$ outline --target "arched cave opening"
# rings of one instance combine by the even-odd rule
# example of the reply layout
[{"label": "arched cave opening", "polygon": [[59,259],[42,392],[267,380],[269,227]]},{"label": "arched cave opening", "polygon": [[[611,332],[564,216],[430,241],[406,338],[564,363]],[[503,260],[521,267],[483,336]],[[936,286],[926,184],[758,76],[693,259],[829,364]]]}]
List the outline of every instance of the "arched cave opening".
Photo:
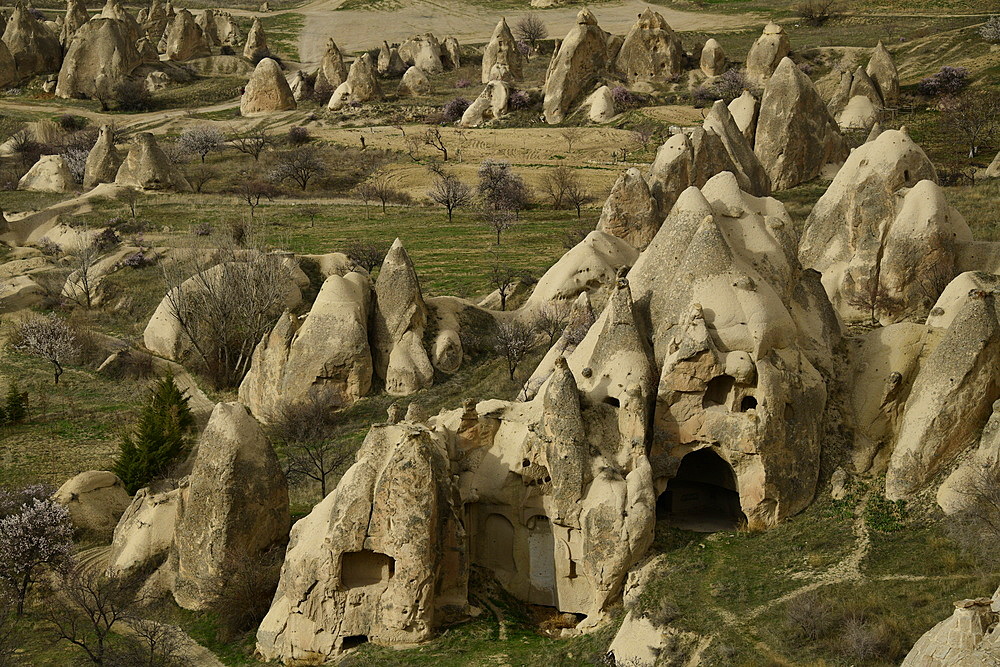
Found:
[{"label": "arched cave opening", "polygon": [[657,519],[667,521],[672,527],[699,532],[715,532],[735,529],[746,520],[741,509],[735,474],[731,466],[711,449],[705,448],[687,454],[682,460],[675,477],[670,480],[657,502]]}]

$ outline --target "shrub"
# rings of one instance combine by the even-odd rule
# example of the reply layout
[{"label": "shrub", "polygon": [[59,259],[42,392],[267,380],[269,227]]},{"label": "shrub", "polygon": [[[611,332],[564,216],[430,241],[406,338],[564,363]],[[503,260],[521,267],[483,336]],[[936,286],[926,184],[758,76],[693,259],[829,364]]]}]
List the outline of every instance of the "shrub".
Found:
[{"label": "shrub", "polygon": [[956,95],[964,89],[971,83],[968,70],[961,67],[943,66],[937,73],[921,80],[918,85],[919,93],[929,97],[937,97],[947,95]]},{"label": "shrub", "polygon": [[84,179],[87,158],[89,154],[89,150],[74,147],[64,150],[61,154],[75,183],[82,184]]},{"label": "shrub", "polygon": [[641,106],[645,103],[646,99],[644,96],[629,90],[623,86],[617,86],[612,89],[612,96],[614,100],[616,109],[624,110]]},{"label": "shrub", "polygon": [[211,223],[206,221],[202,221],[195,226],[192,231],[195,236],[210,236],[213,231],[213,227]]},{"label": "shrub", "polygon": [[794,10],[805,23],[812,26],[821,26],[835,16],[836,0],[807,0],[795,6]]},{"label": "shrub", "polygon": [[119,234],[115,229],[109,227],[104,229],[93,237],[91,244],[96,251],[101,252],[106,252],[118,246],[121,242],[121,238]]},{"label": "shrub", "polygon": [[455,87],[460,89],[469,88],[471,85],[471,81],[466,78],[461,78],[456,81]]},{"label": "shrub", "polygon": [[188,403],[189,399],[176,384],[171,375],[158,381],[151,390],[149,403],[143,408],[135,433],[124,437],[112,469],[124,483],[129,493],[133,494],[154,479],[162,475],[187,451],[190,434],[196,425]]},{"label": "shrub", "polygon": [[43,255],[52,257],[61,254],[62,250],[60,245],[46,237],[44,237],[38,241],[37,246]]},{"label": "shrub", "polygon": [[532,103],[531,96],[526,91],[520,90],[515,90],[509,95],[508,104],[509,108],[514,111],[526,109],[530,107]]},{"label": "shrub", "polygon": [[294,126],[288,130],[288,143],[293,146],[299,146],[309,142],[311,138],[308,128],[301,126]]},{"label": "shrub", "polygon": [[70,114],[60,114],[55,120],[58,125],[65,131],[70,132],[81,130],[87,126],[89,121],[83,117]]},{"label": "shrub", "polygon": [[136,79],[126,79],[115,85],[113,92],[113,97],[120,110],[138,112],[150,110],[153,106],[153,99],[149,91],[147,90],[143,81]]},{"label": "shrub", "polygon": [[28,391],[21,391],[18,383],[12,383],[9,388],[4,401],[3,416],[5,422],[11,424],[17,424],[22,422],[26,419],[28,411]]},{"label": "shrub", "polygon": [[441,109],[444,122],[454,122],[460,120],[463,115],[470,105],[469,101],[461,97],[457,97],[446,103]]},{"label": "shrub", "polygon": [[786,613],[786,624],[796,636],[811,641],[815,641],[829,634],[836,624],[837,619],[833,608],[817,591],[813,590],[797,595],[787,602],[785,609]]},{"label": "shrub", "polygon": [[146,256],[144,252],[139,251],[126,256],[119,262],[119,266],[123,268],[128,268],[139,269],[151,265],[155,262]]},{"label": "shrub", "polygon": [[1000,43],[1000,15],[992,15],[980,29],[980,34],[985,41],[994,44]]}]

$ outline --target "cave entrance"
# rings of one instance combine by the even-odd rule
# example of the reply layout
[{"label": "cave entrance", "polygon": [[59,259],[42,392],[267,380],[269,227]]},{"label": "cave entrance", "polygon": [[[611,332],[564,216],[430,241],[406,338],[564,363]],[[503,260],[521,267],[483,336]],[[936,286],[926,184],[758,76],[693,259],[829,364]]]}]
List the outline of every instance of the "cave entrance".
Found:
[{"label": "cave entrance", "polygon": [[657,502],[657,520],[667,520],[672,527],[699,532],[713,532],[733,530],[746,520],[741,509],[735,474],[731,466],[711,449],[706,448],[692,452],[683,457],[675,477],[670,480]]}]

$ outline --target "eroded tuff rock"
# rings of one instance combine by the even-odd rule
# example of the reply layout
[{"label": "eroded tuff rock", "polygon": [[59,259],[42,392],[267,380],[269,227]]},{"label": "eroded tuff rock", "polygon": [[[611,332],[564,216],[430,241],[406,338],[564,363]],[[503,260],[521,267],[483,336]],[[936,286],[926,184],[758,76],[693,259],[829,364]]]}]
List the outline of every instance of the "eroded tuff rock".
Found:
[{"label": "eroded tuff rock", "polygon": [[129,76],[143,61],[123,22],[115,19],[96,18],[82,25],[76,32],[68,49],[59,72],[55,93],[58,97],[67,98],[81,97],[92,98],[99,97],[106,99],[111,96],[114,86]]},{"label": "eroded tuff rock", "polygon": [[303,70],[296,71],[292,81],[289,85],[293,100],[297,103],[301,102],[309,98],[313,92],[313,87]]},{"label": "eroded tuff rock", "polygon": [[[723,144],[732,164],[736,168],[734,172],[740,182],[741,189],[756,196],[765,196],[771,193],[771,180],[766,170],[724,101],[718,99],[706,116],[703,125],[704,130],[713,130]],[[697,180],[692,184],[700,186]]]},{"label": "eroded tuff rock", "polygon": [[749,50],[746,61],[747,75],[758,83],[762,84],[774,73],[779,64],[790,53],[790,41],[782,26],[770,21],[764,28],[762,34],[754,43]]},{"label": "eroded tuff rock", "polygon": [[900,667],[988,667],[1000,662],[1000,631],[997,627],[997,594],[992,598],[987,597],[955,601],[952,615],[932,628],[917,641],[902,662]]},{"label": "eroded tuff rock", "polygon": [[62,60],[62,47],[57,36],[31,14],[25,6],[19,3],[15,7],[3,33],[2,40],[10,52],[16,65],[17,75],[19,79],[33,76],[39,74],[53,73],[59,70]]},{"label": "eroded tuff rock", "polygon": [[271,54],[268,46],[265,32],[259,19],[255,17],[247,37],[243,52],[243,55],[253,63],[257,63],[264,58],[270,58]]},{"label": "eroded tuff rock", "polygon": [[91,18],[85,4],[82,0],[67,0],[67,7],[63,19],[62,27],[60,33],[60,41],[64,49],[68,49],[72,38],[76,31]]},{"label": "eroded tuff rock", "polygon": [[897,104],[899,93],[899,77],[897,69],[891,55],[880,40],[872,52],[872,56],[867,65],[866,72],[874,81],[881,96],[886,106],[893,107]]},{"label": "eroded tuff rock", "polygon": [[263,339],[254,352],[251,368],[239,388],[239,399],[263,422],[276,416],[284,405],[314,398],[332,404],[347,407],[369,392],[374,368],[367,336],[372,286],[366,274],[347,271],[344,276],[333,274],[326,279],[308,314],[303,320],[285,312],[268,336]]},{"label": "eroded tuff rock", "polygon": [[136,135],[125,159],[118,170],[115,179],[115,184],[146,190],[190,191],[191,187],[179,169],[173,165],[159,147],[153,134],[146,132],[141,132]]},{"label": "eroded tuff rock", "polygon": [[180,9],[170,24],[166,36],[165,54],[169,60],[182,62],[195,58],[211,56],[211,50],[201,28],[187,9]]},{"label": "eroded tuff rock", "polygon": [[499,66],[507,71],[513,79],[521,79],[524,63],[524,57],[521,53],[505,19],[501,18],[494,30],[490,41],[485,48],[482,61],[481,76],[482,83],[487,83],[494,79],[494,68]]},{"label": "eroded tuff rock", "polygon": [[560,258],[539,280],[523,307],[527,311],[551,304],[571,304],[582,292],[601,293],[602,299],[613,286],[620,268],[633,266],[639,252],[625,241],[605,232],[595,230]]},{"label": "eroded tuff rock", "polygon": [[350,103],[361,103],[383,99],[383,94],[376,75],[376,71],[369,54],[365,53],[352,64],[347,79],[336,88],[329,101],[328,106],[329,110],[338,110]]},{"label": "eroded tuff rock", "polygon": [[427,74],[421,68],[414,66],[410,66],[403,75],[397,90],[397,94],[404,96],[417,96],[429,93],[431,90],[431,84]]},{"label": "eroded tuff rock", "polygon": [[424,35],[419,35],[406,40],[399,48],[399,56],[404,63],[411,66],[415,66],[430,74],[441,73],[444,69],[440,42],[433,35],[429,33]]},{"label": "eroded tuff rock", "polygon": [[17,189],[30,191],[63,193],[72,191],[76,187],[73,178],[65,161],[61,155],[42,155],[39,159],[18,182]]},{"label": "eroded tuff rock", "polygon": [[[398,48],[389,46],[388,42],[384,41],[382,47],[380,47],[376,64],[378,73],[383,76],[392,77],[402,76],[407,70],[407,67],[399,55]],[[344,75],[341,82],[346,78],[346,69]]]},{"label": "eroded tuff rock", "polygon": [[608,122],[615,117],[615,106],[613,94],[611,90],[608,86],[601,86],[590,96],[585,104],[589,107],[588,118],[591,122],[600,123]]},{"label": "eroded tuff rock", "polygon": [[448,70],[455,70],[461,67],[461,48],[457,39],[453,37],[449,37],[442,43],[441,50],[441,56],[444,67]]},{"label": "eroded tuff rock", "polygon": [[817,177],[825,164],[842,162],[847,156],[848,149],[835,121],[811,80],[788,58],[784,58],[765,85],[759,113],[754,150],[767,172],[774,190],[787,189]]},{"label": "eroded tuff rock", "polygon": [[754,144],[759,113],[759,101],[753,94],[748,91],[744,91],[740,97],[734,99],[728,106],[730,112],[738,128],[747,140],[752,149]]},{"label": "eroded tuff rock", "polygon": [[19,79],[16,63],[10,51],[4,42],[0,39],[0,86],[6,86],[15,82]]},{"label": "eroded tuff rock", "polygon": [[245,87],[240,102],[240,114],[246,117],[295,109],[297,105],[292,91],[278,63],[270,58],[263,58],[258,62]]},{"label": "eroded tuff rock", "polygon": [[342,55],[334,40],[330,39],[317,71],[315,85],[317,89],[333,91],[347,79],[347,69],[343,61]]},{"label": "eroded tuff rock", "polygon": [[511,90],[507,83],[498,80],[494,80],[487,83],[483,91],[464,112],[459,124],[463,127],[478,127],[484,123],[501,117],[507,113]]},{"label": "eroded tuff rock", "polygon": [[[168,565],[173,575],[173,596],[181,607],[197,610],[207,608],[220,597],[224,588],[243,584],[240,580],[263,581],[260,571],[272,568],[276,579],[278,565],[281,561],[291,525],[286,478],[278,459],[259,425],[240,403],[218,403],[201,437],[193,468],[182,494]],[[264,582],[261,593],[270,590]]]},{"label": "eroded tuff rock", "polygon": [[131,499],[120,479],[113,473],[105,471],[88,471],[79,474],[64,483],[54,494],[53,499],[67,508],[75,530],[78,534],[100,539],[110,538],[122,515],[131,503]]},{"label": "eroded tuff rock", "polygon": [[623,74],[630,83],[641,81],[655,81],[660,82],[671,79],[683,70],[685,55],[680,38],[671,28],[661,14],[647,8],[632,27],[626,36],[615,61],[616,70]]},{"label": "eroded tuff rock", "polygon": [[661,221],[657,214],[658,208],[646,182],[637,168],[630,168],[616,181],[604,206],[597,226],[598,230],[623,239],[638,250],[644,250],[655,235]]},{"label": "eroded tuff rock", "polygon": [[561,122],[581,93],[588,89],[599,74],[607,69],[607,42],[606,33],[600,29],[594,16],[587,8],[578,13],[576,26],[572,28],[554,54],[546,76],[544,88],[543,113],[546,123],[557,124]]},{"label": "eroded tuff rock", "polygon": [[121,21],[125,28],[130,40],[134,43],[142,36],[143,32],[133,16],[127,10],[121,0],[107,0],[98,18],[106,18]]},{"label": "eroded tuff rock", "polygon": [[911,317],[923,317],[947,283],[956,275],[957,245],[971,240],[971,232],[959,213],[945,201],[942,191],[934,183],[937,177],[932,163],[904,130],[883,131],[876,139],[854,150],[827,190],[814,207],[807,220],[798,252],[803,265],[822,272],[823,283],[832,303],[843,318],[856,321],[875,318],[886,324]]},{"label": "eroded tuff rock", "polygon": [[[109,556],[108,575],[113,576],[128,576],[138,572],[156,571],[165,564],[173,541],[182,489],[168,483],[161,483],[156,486],[141,489],[137,492],[115,528]],[[163,577],[166,573],[165,567],[159,576]],[[168,587],[165,581],[162,586]]]},{"label": "eroded tuff rock", "polygon": [[727,60],[725,52],[720,43],[712,37],[705,44],[702,50],[699,63],[701,71],[707,76],[712,77],[721,75],[725,72],[727,64]]}]

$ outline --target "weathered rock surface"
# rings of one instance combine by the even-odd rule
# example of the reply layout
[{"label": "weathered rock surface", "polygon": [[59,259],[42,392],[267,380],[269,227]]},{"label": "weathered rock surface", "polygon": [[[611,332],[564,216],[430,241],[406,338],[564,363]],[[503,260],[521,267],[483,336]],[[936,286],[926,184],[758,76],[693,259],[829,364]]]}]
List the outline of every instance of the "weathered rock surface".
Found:
[{"label": "weathered rock surface", "polygon": [[120,0],[107,0],[100,13],[99,18],[113,19],[121,22],[124,26],[130,41],[134,44],[143,34],[142,30],[135,19],[128,11]]},{"label": "weathered rock surface", "polygon": [[[380,75],[393,78],[404,74],[408,68],[399,55],[398,48],[389,46],[387,42],[383,41],[382,47],[380,47],[377,62],[377,70]],[[343,76],[341,83],[346,77],[346,69]]]},{"label": "weathered rock surface", "polygon": [[733,100],[729,105],[729,110],[738,128],[747,140],[752,148],[754,144],[755,140],[759,110],[759,101],[748,91],[744,91],[741,96]]},{"label": "weathered rock surface", "polygon": [[317,89],[333,91],[345,81],[348,73],[341,53],[334,40],[330,39],[317,71],[315,85]]},{"label": "weathered rock surface", "polygon": [[258,18],[255,17],[247,37],[243,52],[244,57],[257,64],[262,58],[270,58],[271,54],[268,46],[265,32]]},{"label": "weathered rock surface", "polygon": [[67,508],[77,534],[99,539],[109,539],[122,515],[131,503],[131,499],[120,479],[113,473],[105,471],[88,471],[79,474],[64,483],[54,494],[53,499]]},{"label": "weathered rock surface", "polygon": [[501,18],[494,30],[490,41],[485,48],[482,61],[481,76],[482,83],[487,83],[493,79],[492,75],[494,68],[499,65],[507,70],[513,79],[521,79],[524,63],[524,57],[521,53],[505,19]]},{"label": "weathered rock surface", "polygon": [[153,134],[146,132],[141,132],[136,135],[127,155],[118,170],[115,179],[115,184],[146,190],[155,190],[190,191],[191,187],[181,172],[169,160],[159,147]]},{"label": "weathered rock surface", "polygon": [[761,85],[775,72],[781,61],[790,53],[790,40],[781,25],[770,22],[764,29],[761,36],[754,43],[749,50],[746,61],[747,75]]},{"label": "weathered rock surface", "polygon": [[544,307],[549,304],[569,304],[576,300],[581,293],[602,291],[606,293],[614,286],[618,272],[623,267],[632,267],[638,256],[638,251],[625,241],[605,232],[595,230],[560,258],[539,280],[523,308],[529,310]]},{"label": "weathered rock surface", "polygon": [[613,94],[611,90],[608,86],[600,86],[588,99],[588,118],[591,122],[600,123],[609,122],[615,115],[615,106]]},{"label": "weathered rock surface", "polygon": [[201,29],[190,12],[185,9],[181,9],[171,22],[166,35],[166,41],[165,54],[169,60],[182,62],[195,58],[211,56],[211,49]]},{"label": "weathered rock surface", "polygon": [[361,103],[383,99],[383,94],[376,75],[376,71],[369,54],[365,53],[352,64],[347,79],[336,88],[329,101],[328,106],[329,110],[338,110],[350,103]]},{"label": "weathered rock surface", "polygon": [[313,87],[303,70],[297,70],[291,83],[289,84],[293,99],[297,103],[301,102],[309,98],[313,92]]},{"label": "weathered rock surface", "polygon": [[[741,189],[756,196],[765,196],[771,193],[771,181],[765,168],[751,146],[724,101],[718,99],[703,121],[703,128],[714,132],[723,144],[732,164],[736,168],[734,172],[740,182]],[[704,183],[693,182],[699,186]]]},{"label": "weathered rock surface", "polygon": [[14,59],[18,78],[25,78],[40,74],[53,73],[59,70],[62,60],[62,48],[57,35],[53,33],[33,16],[23,4],[17,4],[5,28],[2,39]]},{"label": "weathered rock surface", "polygon": [[600,29],[594,16],[588,9],[583,9],[578,14],[576,27],[572,28],[554,54],[547,73],[544,88],[543,113],[546,123],[557,124],[561,122],[581,93],[590,87],[598,75],[607,69],[607,42],[606,33]]},{"label": "weathered rock surface", "polygon": [[1000,661],[1000,632],[996,628],[997,614],[993,609],[995,601],[987,597],[961,600],[954,603],[955,610],[949,618],[937,624],[916,642],[901,664],[901,667],[988,667]]},{"label": "weathered rock surface", "polygon": [[455,70],[461,67],[461,48],[457,39],[453,37],[449,37],[442,43],[441,52],[442,62],[446,70]]},{"label": "weathered rock surface", "polygon": [[429,93],[431,90],[431,84],[427,74],[421,68],[414,66],[410,66],[403,75],[396,93],[402,96],[417,96]]},{"label": "weathered rock surface", "polygon": [[109,558],[108,574],[112,576],[126,576],[138,572],[158,570],[166,561],[173,541],[182,490],[172,485],[162,484],[156,487],[143,488],[139,490],[115,527]]},{"label": "weathered rock surface", "polygon": [[[115,19],[96,18],[82,25],[76,32],[68,49],[59,72],[55,93],[59,97],[67,98],[80,97],[94,98],[98,97],[109,98],[115,84],[124,80],[143,62],[141,56],[122,22]],[[99,90],[99,85],[105,89]]]},{"label": "weathered rock surface", "polygon": [[18,182],[18,189],[30,191],[63,193],[72,191],[76,187],[73,178],[65,161],[61,155],[42,155],[39,159]]},{"label": "weathered rock surface", "polygon": [[708,77],[720,76],[725,72],[727,64],[727,59],[724,50],[719,42],[713,38],[709,38],[704,45],[700,58],[700,69]]},{"label": "weathered rock surface", "polygon": [[7,86],[17,81],[19,77],[16,63],[10,51],[4,42],[0,40],[0,86]]},{"label": "weathered rock surface", "polygon": [[646,9],[627,34],[617,56],[615,67],[631,83],[642,81],[659,82],[669,80],[682,72],[685,56],[680,38],[671,28],[661,14],[650,9]]},{"label": "weathered rock surface", "polygon": [[429,34],[414,36],[399,46],[399,56],[404,63],[410,66],[415,66],[430,74],[441,73],[444,69],[441,57],[441,46],[439,42],[433,35]]},{"label": "weathered rock surface", "polygon": [[60,33],[60,41],[63,46],[64,50],[68,50],[72,37],[80,27],[90,20],[90,15],[83,0],[67,0],[67,6]]},{"label": "weathered rock surface", "polygon": [[499,118],[507,113],[511,90],[507,83],[497,80],[493,80],[486,85],[483,91],[464,112],[459,124],[463,127],[477,127],[488,121]]},{"label": "weathered rock surface", "polygon": [[891,107],[897,106],[899,92],[899,77],[897,69],[891,55],[880,40],[874,50],[866,68],[866,72],[874,81],[885,105]]},{"label": "weathered rock surface", "polygon": [[240,103],[240,114],[245,117],[265,114],[295,109],[297,105],[292,91],[278,63],[270,58],[263,58],[258,63],[245,87]]},{"label": "weathered rock surface", "polygon": [[598,230],[622,239],[640,251],[646,247],[655,235],[661,221],[657,214],[658,208],[645,180],[637,168],[629,168],[615,183],[608,198],[605,203],[597,226]]}]

